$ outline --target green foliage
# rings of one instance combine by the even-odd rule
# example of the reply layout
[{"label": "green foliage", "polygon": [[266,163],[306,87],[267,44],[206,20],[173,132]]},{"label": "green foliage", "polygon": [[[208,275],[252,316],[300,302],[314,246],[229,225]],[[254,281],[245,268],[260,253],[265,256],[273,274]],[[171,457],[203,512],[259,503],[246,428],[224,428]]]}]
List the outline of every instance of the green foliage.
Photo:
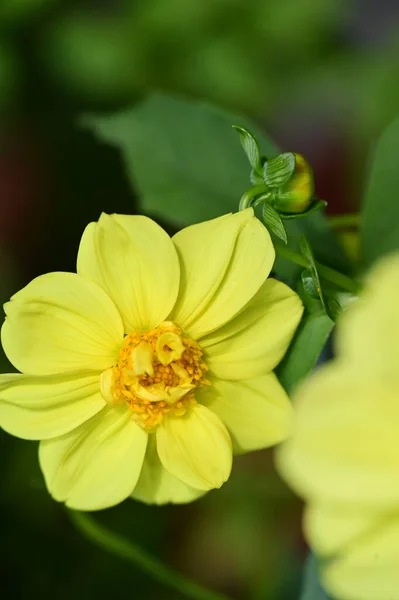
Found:
[{"label": "green foliage", "polygon": [[17,93],[19,74],[19,65],[16,57],[13,52],[11,47],[0,41],[0,111],[4,111],[6,109],[10,109]]},{"label": "green foliage", "polygon": [[324,310],[326,313],[326,307],[318,271],[312,250],[305,236],[301,236],[300,245],[301,252],[308,264],[308,268],[302,273],[302,281],[305,290],[311,297],[319,299]]},{"label": "green foliage", "polygon": [[1,0],[0,5],[0,24],[10,23],[11,24],[18,24],[31,17],[34,17],[44,9],[49,7],[52,5],[57,4],[58,0]]},{"label": "green foliage", "polygon": [[[139,191],[142,211],[181,226],[212,218],[228,212],[237,210],[240,196],[248,186],[248,165],[247,160],[238,143],[231,124],[238,119],[232,115],[220,111],[209,105],[155,93],[141,103],[121,113],[105,117],[90,116],[84,122],[91,127],[101,139],[119,148],[122,153],[127,174],[131,182]],[[258,134],[264,154],[276,154],[276,149],[270,140]],[[251,130],[257,129],[250,123]]]},{"label": "green foliage", "polygon": [[319,293],[317,288],[317,284],[314,279],[312,272],[309,268],[303,270],[301,274],[301,278],[304,290],[310,297],[315,299],[319,299]]},{"label": "green foliage", "polygon": [[305,568],[304,575],[302,594],[301,595],[300,600],[331,600],[327,595],[320,583],[318,577],[318,572],[317,561],[313,555],[309,555]]},{"label": "green foliage", "polygon": [[338,300],[335,296],[326,296],[325,294],[325,300],[327,307],[327,312],[331,318],[334,322],[336,321],[343,311],[343,308]]},{"label": "green foliage", "polygon": [[[348,273],[348,262],[343,251],[337,242],[333,232],[326,218],[321,212],[316,212],[303,219],[284,221],[285,228],[287,233],[288,241],[287,245],[292,251],[300,252],[300,239],[305,234],[318,261],[324,264],[335,268],[344,273]],[[277,256],[274,266],[274,272],[283,280],[289,282],[291,286],[295,286],[296,283],[300,278],[303,267],[297,265],[281,257]]]},{"label": "green foliage", "polygon": [[399,249],[399,170],[398,166],[399,146],[399,117],[385,130],[375,149],[371,172],[360,221],[360,230],[363,264],[368,267],[380,256],[391,251]]},{"label": "green foliage", "polygon": [[283,360],[277,368],[277,374],[281,382],[288,394],[291,394],[296,387],[310,372],[314,368],[334,326],[334,323],[325,312],[319,309],[317,312],[306,312],[287,353]]},{"label": "green foliage", "polygon": [[76,11],[59,17],[46,31],[42,53],[46,66],[52,73],[58,84],[91,98],[124,99],[134,97],[136,79],[135,74],[140,65],[140,59],[135,47],[135,40],[132,36],[129,25],[122,17],[101,18],[90,13]]}]

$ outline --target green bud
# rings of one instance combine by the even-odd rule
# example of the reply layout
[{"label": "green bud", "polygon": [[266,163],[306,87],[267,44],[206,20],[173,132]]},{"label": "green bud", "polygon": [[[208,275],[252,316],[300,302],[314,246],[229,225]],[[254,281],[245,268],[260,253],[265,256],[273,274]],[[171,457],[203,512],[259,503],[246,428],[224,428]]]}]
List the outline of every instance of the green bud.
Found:
[{"label": "green bud", "polygon": [[314,182],[312,169],[303,156],[297,153],[293,153],[295,160],[295,166],[293,174],[286,183],[274,191],[274,206],[280,213],[293,213],[297,214],[306,211],[310,206],[314,199]]}]

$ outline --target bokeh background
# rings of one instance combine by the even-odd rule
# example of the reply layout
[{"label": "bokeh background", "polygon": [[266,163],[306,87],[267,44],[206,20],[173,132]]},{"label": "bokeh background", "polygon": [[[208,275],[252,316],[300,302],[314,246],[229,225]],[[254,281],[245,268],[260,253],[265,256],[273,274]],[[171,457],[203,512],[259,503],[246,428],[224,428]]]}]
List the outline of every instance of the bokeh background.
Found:
[{"label": "bokeh background", "polygon": [[[154,217],[171,232],[190,222],[234,210],[245,187],[248,165],[229,124],[249,118],[278,148],[304,153],[314,168],[318,196],[327,200],[329,214],[356,211],[361,199],[369,149],[399,109],[399,6],[395,0],[126,0],[0,0],[0,295],[2,302],[36,275],[52,270],[74,270],[78,243],[85,225],[102,212],[143,213]],[[231,479],[224,488],[189,506],[153,508],[131,501],[97,515],[101,521],[139,543],[181,571],[214,588],[246,600],[297,600],[306,549],[300,533],[300,504],[274,473],[270,450],[237,458]],[[2,597],[8,599],[43,598],[179,600],[183,595],[164,589],[132,567],[100,551],[76,533],[63,509],[49,498],[37,464],[37,444],[18,440],[0,431],[0,560]],[[11,369],[2,356],[2,371]],[[169,175],[182,161],[182,170]]]}]

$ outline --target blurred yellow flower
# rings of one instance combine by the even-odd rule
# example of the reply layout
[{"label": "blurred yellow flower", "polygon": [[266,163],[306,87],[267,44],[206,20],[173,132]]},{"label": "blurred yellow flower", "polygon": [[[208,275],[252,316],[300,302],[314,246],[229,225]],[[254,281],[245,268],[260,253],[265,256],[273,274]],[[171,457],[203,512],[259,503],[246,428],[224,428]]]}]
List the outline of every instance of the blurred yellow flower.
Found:
[{"label": "blurred yellow flower", "polygon": [[219,488],[230,476],[232,454],[267,447],[284,439],[290,433],[292,410],[285,393],[272,371],[285,353],[302,315],[301,299],[285,285],[267,277],[274,262],[274,249],[268,233],[250,209],[185,228],[171,239],[154,221],[142,216],[102,215],[98,222],[87,225],[78,251],[77,274],[57,272],[38,277],[5,304],[6,319],[2,329],[2,344],[9,359],[22,374],[0,375],[0,425],[7,431],[24,439],[41,439],[39,456],[47,487],[55,499],[75,509],[94,510],[112,506],[130,496],[148,503],[189,502],[212,488]]},{"label": "blurred yellow flower", "polygon": [[277,456],[278,467],[284,477],[307,502],[304,523],[305,533],[312,547],[321,558],[321,574],[326,588],[339,600],[399,600],[399,594],[399,288],[399,254],[385,258],[371,271],[359,301],[352,304],[339,323],[337,334],[337,358],[317,371],[300,389],[295,399],[296,423],[293,437],[282,446]]}]

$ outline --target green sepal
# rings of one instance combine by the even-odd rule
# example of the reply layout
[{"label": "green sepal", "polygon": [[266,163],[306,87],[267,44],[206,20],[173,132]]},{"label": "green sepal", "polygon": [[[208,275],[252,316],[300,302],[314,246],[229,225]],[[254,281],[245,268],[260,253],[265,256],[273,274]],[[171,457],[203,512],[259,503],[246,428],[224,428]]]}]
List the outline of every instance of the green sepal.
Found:
[{"label": "green sepal", "polygon": [[263,177],[265,184],[271,187],[279,187],[287,183],[292,176],[295,170],[295,155],[292,153],[283,153],[266,161],[263,168]]},{"label": "green sepal", "polygon": [[309,208],[305,211],[301,213],[280,213],[281,218],[284,220],[296,219],[306,217],[310,214],[323,208],[327,207],[327,202],[323,200],[315,200]]},{"label": "green sepal", "polygon": [[287,236],[285,228],[283,223],[278,212],[273,208],[269,202],[264,202],[262,209],[262,213],[263,219],[268,228],[278,237],[287,245]]},{"label": "green sepal", "polygon": [[[248,130],[241,126],[237,125],[231,126],[236,130],[239,136],[240,142],[245,152],[253,170],[261,169],[262,166],[261,161],[261,155],[259,145],[255,137]],[[255,183],[261,183],[258,181]]]}]

